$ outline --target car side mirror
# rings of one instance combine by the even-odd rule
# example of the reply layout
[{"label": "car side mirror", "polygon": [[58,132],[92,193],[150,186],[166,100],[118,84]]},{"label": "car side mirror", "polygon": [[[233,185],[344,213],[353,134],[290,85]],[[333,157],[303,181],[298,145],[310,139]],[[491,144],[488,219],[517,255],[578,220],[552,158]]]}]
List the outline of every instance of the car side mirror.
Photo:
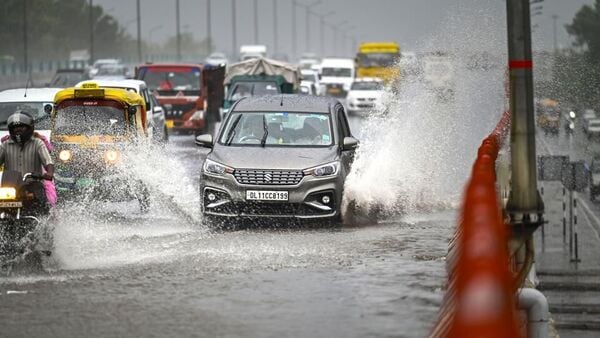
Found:
[{"label": "car side mirror", "polygon": [[154,106],[152,110],[152,111],[154,115],[161,114],[163,113],[163,111],[162,107],[158,106]]},{"label": "car side mirror", "polygon": [[197,136],[195,139],[195,144],[198,146],[208,148],[212,148],[213,146],[213,138],[211,134],[204,134]]},{"label": "car side mirror", "polygon": [[355,149],[358,145],[359,141],[353,137],[345,137],[343,140],[342,150],[351,150]]}]

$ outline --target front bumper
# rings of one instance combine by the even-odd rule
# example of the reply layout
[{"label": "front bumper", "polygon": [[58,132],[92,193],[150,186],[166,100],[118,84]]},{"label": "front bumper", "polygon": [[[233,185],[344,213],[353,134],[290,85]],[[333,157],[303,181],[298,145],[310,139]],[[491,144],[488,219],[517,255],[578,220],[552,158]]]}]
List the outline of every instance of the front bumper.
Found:
[{"label": "front bumper", "polygon": [[[313,176],[304,176],[297,185],[252,185],[239,183],[231,173],[223,176],[215,176],[202,173],[200,185],[200,202],[203,215],[227,217],[260,218],[281,218],[317,220],[336,218],[340,216],[340,209],[344,181],[339,172],[333,177],[317,178]],[[288,191],[288,201],[246,201],[246,190],[273,191]],[[323,203],[323,196],[328,196],[330,200],[327,204]],[[214,196],[213,200],[209,200],[209,195]]]}]

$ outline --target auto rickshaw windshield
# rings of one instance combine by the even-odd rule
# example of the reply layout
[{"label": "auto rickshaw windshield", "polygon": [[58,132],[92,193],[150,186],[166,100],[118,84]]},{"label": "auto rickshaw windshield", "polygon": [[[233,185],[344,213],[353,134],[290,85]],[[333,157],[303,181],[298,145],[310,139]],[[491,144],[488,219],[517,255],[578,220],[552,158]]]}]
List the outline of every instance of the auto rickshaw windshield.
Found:
[{"label": "auto rickshaw windshield", "polygon": [[58,107],[56,114],[56,119],[54,125],[54,133],[65,135],[125,135],[130,127],[125,114],[124,110],[113,106],[106,106],[100,105],[96,106],[92,106],[72,105],[74,106]]}]

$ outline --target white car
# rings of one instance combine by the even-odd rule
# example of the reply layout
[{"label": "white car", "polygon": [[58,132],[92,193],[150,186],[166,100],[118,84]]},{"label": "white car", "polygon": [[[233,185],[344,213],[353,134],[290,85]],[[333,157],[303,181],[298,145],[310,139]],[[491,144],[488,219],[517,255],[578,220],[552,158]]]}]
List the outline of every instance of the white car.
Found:
[{"label": "white car", "polygon": [[321,85],[318,71],[311,69],[301,69],[301,73],[304,81],[310,82],[314,85],[315,89],[314,95],[321,95],[323,94],[320,89],[321,89]]},{"label": "white car", "polygon": [[100,68],[107,65],[120,65],[121,61],[117,59],[99,59],[94,62],[89,71],[89,76],[90,78],[96,76]]},{"label": "white car", "polygon": [[349,92],[346,98],[347,111],[349,115],[358,114],[362,114],[371,112],[381,106],[384,93],[384,84],[382,80],[378,78],[357,78],[352,84]]},{"label": "white car", "polygon": [[54,98],[56,93],[63,88],[19,88],[7,90],[0,92],[0,138],[8,135],[7,121],[8,117],[17,111],[24,111],[29,113],[34,118],[35,130],[49,139],[51,134],[50,115],[54,108]]},{"label": "white car", "polygon": [[208,64],[216,66],[222,65],[226,65],[228,64],[228,60],[226,54],[219,52],[215,52],[211,54],[205,59],[205,63]]},{"label": "white car", "polygon": [[124,65],[120,64],[108,64],[100,67],[92,78],[94,79],[111,80],[123,80],[131,78],[131,73],[128,68]]},{"label": "white car", "polygon": [[353,59],[339,58],[324,58],[320,66],[321,72],[321,92],[325,95],[341,98],[344,98],[349,90],[352,83],[355,77],[355,62]]},{"label": "white car", "polygon": [[582,115],[582,128],[585,130],[587,127],[587,125],[591,119],[596,119],[597,117],[596,112],[592,109],[585,109]]},{"label": "white car", "polygon": [[81,81],[74,86],[80,88],[86,83],[91,82],[96,84],[100,87],[107,88],[118,88],[132,91],[140,95],[144,100],[146,104],[146,123],[149,136],[155,141],[160,142],[168,142],[168,130],[166,126],[165,112],[162,106],[158,105],[155,97],[150,92],[145,82],[141,80],[121,80],[117,81],[113,80],[95,80]]},{"label": "white car", "polygon": [[313,82],[302,80],[300,84],[299,93],[299,94],[304,95],[315,95],[315,90],[316,90]]},{"label": "white car", "polygon": [[596,118],[592,119],[591,118],[585,126],[584,130],[587,135],[588,139],[591,139],[592,137],[596,137],[600,136],[600,119]]}]

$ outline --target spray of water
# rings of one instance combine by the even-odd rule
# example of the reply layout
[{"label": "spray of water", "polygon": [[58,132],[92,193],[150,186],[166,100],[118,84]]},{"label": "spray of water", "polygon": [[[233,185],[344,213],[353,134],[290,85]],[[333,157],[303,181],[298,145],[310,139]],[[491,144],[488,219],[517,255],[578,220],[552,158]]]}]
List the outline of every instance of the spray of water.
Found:
[{"label": "spray of water", "polygon": [[388,91],[384,103],[384,107],[373,112],[363,125],[361,142],[352,171],[348,177],[345,189],[345,217],[350,218],[356,214],[403,213],[418,210],[454,206],[458,200],[480,142],[491,130],[504,110],[504,81],[506,53],[506,36],[504,11],[500,2],[467,0],[459,2],[437,33],[420,43],[419,50],[424,53],[441,52],[451,64],[449,74],[452,79],[444,84],[453,94],[440,95],[440,91],[433,87],[423,72],[412,75],[406,73],[402,78],[399,87]]}]

